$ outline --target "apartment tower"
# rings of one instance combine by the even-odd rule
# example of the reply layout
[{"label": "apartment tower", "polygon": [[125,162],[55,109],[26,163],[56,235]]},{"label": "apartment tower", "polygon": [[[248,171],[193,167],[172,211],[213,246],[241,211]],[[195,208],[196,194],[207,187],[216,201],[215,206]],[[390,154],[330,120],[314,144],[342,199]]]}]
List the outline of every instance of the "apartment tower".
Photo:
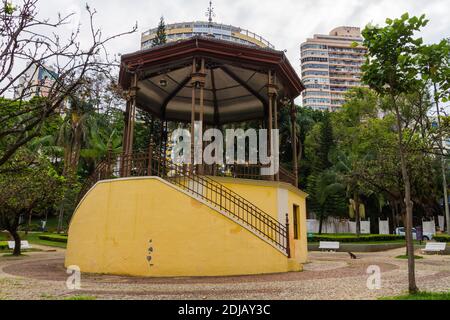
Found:
[{"label": "apartment tower", "polygon": [[335,28],[327,35],[316,34],[314,37],[301,44],[301,60],[302,80],[306,88],[302,95],[302,103],[304,107],[320,110],[338,111],[345,102],[345,92],[352,88],[361,85],[361,65],[363,64],[367,50],[362,45],[362,40],[360,28],[343,26]]}]

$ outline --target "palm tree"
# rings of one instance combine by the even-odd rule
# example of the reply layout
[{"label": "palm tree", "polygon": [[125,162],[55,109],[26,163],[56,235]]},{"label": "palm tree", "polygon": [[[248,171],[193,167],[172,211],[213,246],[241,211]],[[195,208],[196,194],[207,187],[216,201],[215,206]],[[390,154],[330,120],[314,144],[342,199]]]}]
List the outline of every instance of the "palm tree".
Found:
[{"label": "palm tree", "polygon": [[356,227],[356,234],[358,238],[361,233],[361,214],[360,210],[363,205],[362,200],[362,196],[364,195],[363,182],[359,173],[358,169],[360,162],[360,160],[356,154],[352,153],[345,153],[339,150],[335,154],[335,167],[339,175],[339,179],[346,189],[347,197],[351,199],[350,204],[355,215]]},{"label": "palm tree", "polygon": [[308,198],[308,206],[310,211],[314,213],[319,219],[319,234],[322,233],[323,220],[328,217],[333,216],[342,216],[346,211],[346,207],[345,186],[338,182],[337,174],[332,169],[328,169],[319,173],[315,173],[309,176],[308,181],[308,188],[307,190],[310,196]]},{"label": "palm tree", "polygon": [[59,144],[64,147],[64,166],[63,175],[66,177],[76,174],[80,158],[80,154],[83,143],[87,140],[89,129],[89,117],[94,110],[92,104],[76,99],[72,99],[69,114],[65,117],[63,125],[61,127],[58,140]]}]

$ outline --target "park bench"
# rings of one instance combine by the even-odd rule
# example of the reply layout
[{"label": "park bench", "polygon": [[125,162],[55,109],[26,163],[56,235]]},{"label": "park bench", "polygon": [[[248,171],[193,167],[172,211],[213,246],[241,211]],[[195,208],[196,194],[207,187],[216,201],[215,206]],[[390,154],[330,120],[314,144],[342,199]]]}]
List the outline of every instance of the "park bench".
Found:
[{"label": "park bench", "polygon": [[438,253],[444,251],[446,247],[446,243],[444,242],[427,242],[425,247],[422,251],[426,253],[431,252]]},{"label": "park bench", "polygon": [[[29,243],[28,241],[24,240],[25,241],[21,241],[21,249],[30,249],[32,248]],[[8,241],[8,245],[9,249],[14,249],[15,247],[15,242],[13,241]]]},{"label": "park bench", "polygon": [[324,250],[332,251],[336,251],[339,249],[340,245],[340,243],[339,242],[321,241],[319,243],[319,249]]}]

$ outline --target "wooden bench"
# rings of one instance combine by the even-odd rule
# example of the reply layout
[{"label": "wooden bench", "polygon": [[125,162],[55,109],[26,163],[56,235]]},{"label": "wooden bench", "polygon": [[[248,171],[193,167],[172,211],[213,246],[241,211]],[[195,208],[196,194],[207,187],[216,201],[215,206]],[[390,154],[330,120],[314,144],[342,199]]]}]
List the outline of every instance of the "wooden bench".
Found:
[{"label": "wooden bench", "polygon": [[319,243],[319,249],[323,250],[332,251],[336,251],[340,248],[340,244],[339,242],[321,241]]},{"label": "wooden bench", "polygon": [[431,252],[438,253],[444,251],[446,248],[446,243],[444,242],[427,242],[425,247],[422,251],[425,253]]},{"label": "wooden bench", "polygon": [[[25,241],[21,241],[21,249],[30,249],[32,248],[29,243],[28,241],[24,240]],[[13,241],[8,241],[8,245],[9,249],[14,249],[15,247],[15,242]]]}]

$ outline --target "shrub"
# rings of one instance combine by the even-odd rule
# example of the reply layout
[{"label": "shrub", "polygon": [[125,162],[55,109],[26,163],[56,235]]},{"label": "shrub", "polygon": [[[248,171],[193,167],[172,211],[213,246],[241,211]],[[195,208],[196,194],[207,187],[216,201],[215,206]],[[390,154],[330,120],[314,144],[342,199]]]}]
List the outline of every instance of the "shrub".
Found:
[{"label": "shrub", "polygon": [[67,236],[63,235],[53,235],[48,234],[44,235],[40,235],[39,238],[39,239],[48,241],[64,243],[67,243]]},{"label": "shrub", "polygon": [[433,239],[438,242],[450,242],[450,235],[444,234],[437,234],[433,236]]},{"label": "shrub", "polygon": [[8,249],[8,243],[5,241],[0,241],[0,250],[4,250]]},{"label": "shrub", "polygon": [[388,235],[373,234],[367,235],[360,235],[360,237],[356,237],[356,235],[338,235],[340,234],[334,235],[333,234],[321,235],[316,234],[308,239],[311,242],[330,241],[347,242],[345,243],[358,242],[380,242],[404,240],[405,238],[404,236],[388,234]]},{"label": "shrub", "polygon": [[36,224],[30,224],[29,226],[27,225],[23,225],[18,228],[19,231],[27,231],[27,230],[31,232],[42,231],[42,227],[40,225]]}]

